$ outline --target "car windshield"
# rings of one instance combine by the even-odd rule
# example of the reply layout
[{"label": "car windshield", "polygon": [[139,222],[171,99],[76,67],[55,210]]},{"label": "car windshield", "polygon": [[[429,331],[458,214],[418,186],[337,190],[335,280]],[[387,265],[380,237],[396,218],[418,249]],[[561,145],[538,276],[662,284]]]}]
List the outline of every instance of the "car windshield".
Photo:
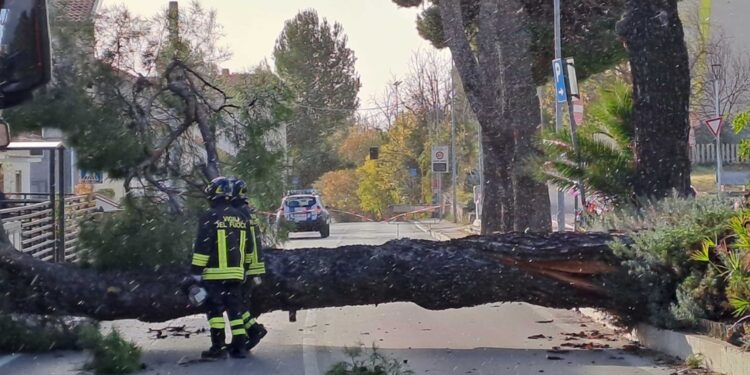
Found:
[{"label": "car windshield", "polygon": [[298,197],[292,197],[287,199],[285,203],[287,207],[292,208],[300,208],[298,207],[306,208],[310,208],[314,206],[317,202],[316,198],[311,196],[302,196]]}]

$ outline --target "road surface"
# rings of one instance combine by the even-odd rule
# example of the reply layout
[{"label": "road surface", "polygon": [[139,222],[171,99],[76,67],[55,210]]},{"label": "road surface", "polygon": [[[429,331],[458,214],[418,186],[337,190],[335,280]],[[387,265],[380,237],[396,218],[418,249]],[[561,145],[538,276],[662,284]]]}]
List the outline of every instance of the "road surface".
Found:
[{"label": "road surface", "polygon": [[[418,374],[573,374],[629,375],[670,374],[670,368],[654,365],[653,358],[633,356],[620,350],[625,343],[607,334],[603,339],[571,339],[563,334],[597,331],[607,333],[606,329],[583,318],[574,311],[548,309],[522,304],[497,304],[443,311],[428,311],[409,303],[322,309],[298,312],[297,322],[289,322],[286,313],[280,312],[264,315],[260,319],[271,331],[248,359],[201,363],[195,361],[210,342],[205,333],[182,337],[155,338],[147,329],[182,326],[192,330],[208,326],[202,316],[194,316],[160,324],[145,324],[135,321],[116,321],[114,325],[143,348],[146,368],[142,374],[296,374],[308,375],[325,373],[334,363],[345,359],[343,348],[361,343],[367,346],[376,345],[383,353],[398,359]],[[428,238],[412,224],[350,223],[333,225],[330,239],[320,239],[317,233],[295,234],[286,247],[290,249],[315,246],[332,247],[348,244],[378,244],[397,237]],[[13,357],[0,355],[0,375],[47,375],[75,373],[84,363],[86,354],[65,352],[37,355],[25,354]],[[547,351],[565,343],[607,345],[601,351],[575,350],[560,354]]]}]

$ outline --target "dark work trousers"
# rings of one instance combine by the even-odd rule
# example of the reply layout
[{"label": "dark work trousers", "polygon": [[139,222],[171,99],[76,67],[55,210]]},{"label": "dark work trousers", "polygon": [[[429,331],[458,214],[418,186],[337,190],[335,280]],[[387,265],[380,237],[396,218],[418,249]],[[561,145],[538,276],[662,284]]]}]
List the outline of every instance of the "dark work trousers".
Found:
[{"label": "dark work trousers", "polygon": [[205,304],[210,328],[212,347],[221,347],[225,345],[225,326],[223,314],[226,310],[228,316],[231,329],[233,346],[243,346],[247,339],[247,336],[242,315],[245,310],[243,301],[241,281],[204,281],[203,285],[207,293],[207,298]]},{"label": "dark work trousers", "polygon": [[253,289],[252,280],[247,280],[243,285],[244,295],[248,297],[245,301],[245,310],[242,316],[244,324],[246,331],[250,334],[251,327],[257,324],[256,318],[257,319],[261,313],[257,312],[254,314],[251,313],[252,308],[251,303],[252,291]]}]

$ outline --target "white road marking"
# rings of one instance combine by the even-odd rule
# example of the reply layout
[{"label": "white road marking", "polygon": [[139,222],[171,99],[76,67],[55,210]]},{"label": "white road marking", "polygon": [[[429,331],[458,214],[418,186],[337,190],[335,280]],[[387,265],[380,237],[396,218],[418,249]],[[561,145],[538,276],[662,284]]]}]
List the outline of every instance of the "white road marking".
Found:
[{"label": "white road marking", "polygon": [[305,375],[319,375],[320,373],[318,362],[316,340],[313,329],[316,324],[316,310],[309,310],[304,314],[306,314],[304,326],[305,330],[303,334],[302,344],[303,354],[303,363]]},{"label": "white road marking", "polygon": [[21,356],[20,354],[10,354],[12,355],[0,356],[0,368],[10,363]]}]

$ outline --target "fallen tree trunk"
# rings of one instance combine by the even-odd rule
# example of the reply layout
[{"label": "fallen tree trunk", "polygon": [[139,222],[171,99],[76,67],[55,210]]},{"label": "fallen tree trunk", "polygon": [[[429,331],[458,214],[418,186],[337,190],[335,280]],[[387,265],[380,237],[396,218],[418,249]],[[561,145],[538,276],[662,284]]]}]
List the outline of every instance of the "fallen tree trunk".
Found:
[{"label": "fallen tree trunk", "polygon": [[[606,234],[581,234],[567,233],[533,234],[511,233],[470,237],[444,242],[402,239],[377,246],[355,245],[329,249],[268,250],[265,254],[268,273],[261,285],[255,289],[251,302],[253,313],[353,305],[364,305],[403,301],[413,302],[428,309],[444,309],[465,307],[494,302],[523,302],[557,308],[598,307],[621,313],[634,313],[638,304],[619,291],[635,286],[629,285],[627,274],[607,245],[614,238]],[[5,241],[0,249],[0,309],[9,312],[86,316],[102,320],[135,318],[146,321],[163,321],[200,312],[188,304],[187,298],[177,285],[185,274],[184,270],[145,270],[141,272],[99,272],[74,265],[42,262],[15,250]]]}]

